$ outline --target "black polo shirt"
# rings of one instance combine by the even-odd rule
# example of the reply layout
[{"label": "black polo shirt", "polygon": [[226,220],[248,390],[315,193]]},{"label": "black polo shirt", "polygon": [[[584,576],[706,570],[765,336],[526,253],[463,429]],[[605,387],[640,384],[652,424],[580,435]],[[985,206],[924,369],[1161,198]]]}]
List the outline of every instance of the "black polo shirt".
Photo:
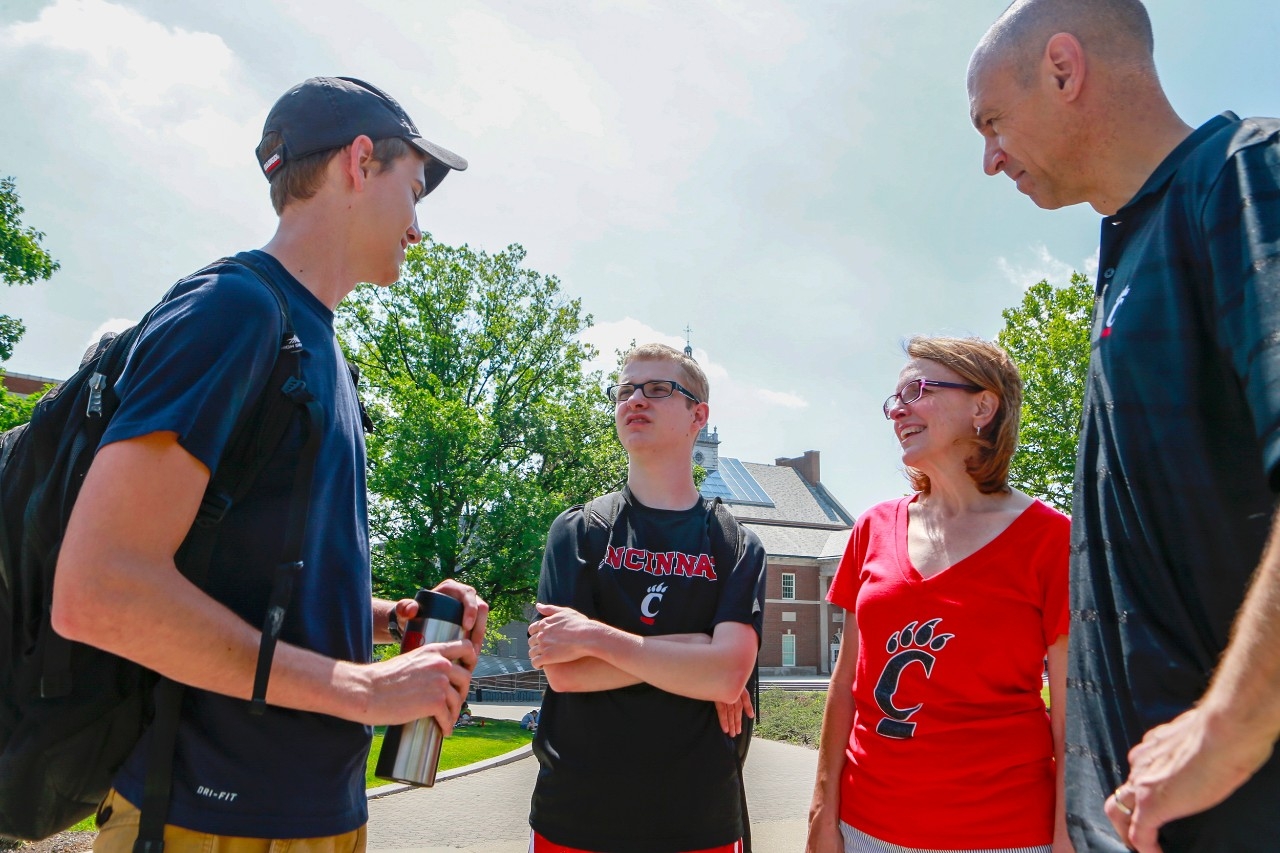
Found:
[{"label": "black polo shirt", "polygon": [[[1067,742],[1068,821],[1077,850],[1124,850],[1101,809],[1104,800],[1128,775],[1127,753],[1149,729],[1183,712],[1204,694],[1269,533],[1280,464],[1280,120],[1244,119],[1226,113],[1204,124],[1167,157],[1132,200],[1102,224],[1098,282],[1073,515]],[[1280,838],[1280,761],[1273,760],[1237,794],[1203,815],[1172,823],[1161,835],[1167,850],[1274,850]]]}]

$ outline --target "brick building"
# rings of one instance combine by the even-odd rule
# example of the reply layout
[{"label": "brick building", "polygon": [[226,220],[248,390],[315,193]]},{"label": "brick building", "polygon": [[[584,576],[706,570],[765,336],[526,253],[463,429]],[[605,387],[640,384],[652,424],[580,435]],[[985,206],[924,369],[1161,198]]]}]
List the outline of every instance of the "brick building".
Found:
[{"label": "brick building", "polygon": [[11,372],[5,372],[0,378],[0,382],[6,390],[21,396],[26,396],[40,391],[48,385],[57,385],[62,380]]},{"label": "brick building", "polygon": [[763,634],[759,660],[762,675],[829,675],[843,632],[843,609],[826,604],[825,596],[847,543],[855,519],[820,482],[820,452],[811,450],[797,458],[777,458],[774,464],[751,463],[719,455],[719,436],[704,429],[695,446],[694,457],[709,473],[700,490],[706,498],[720,497],[735,517],[760,537],[768,556]]}]

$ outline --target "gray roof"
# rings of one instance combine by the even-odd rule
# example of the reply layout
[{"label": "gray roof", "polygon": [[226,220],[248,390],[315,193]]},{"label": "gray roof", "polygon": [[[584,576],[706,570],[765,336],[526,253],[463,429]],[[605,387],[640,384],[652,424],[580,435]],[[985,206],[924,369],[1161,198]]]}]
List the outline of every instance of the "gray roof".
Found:
[{"label": "gray roof", "polygon": [[838,559],[843,553],[851,533],[850,529],[832,531],[823,529],[765,524],[747,522],[743,525],[756,533],[761,540],[767,554],[773,557],[794,557],[818,559]]},{"label": "gray roof", "polygon": [[[791,467],[745,462],[721,456],[722,468],[726,462],[739,480],[744,473],[768,496],[770,504],[757,500],[735,499],[733,490],[713,474],[703,483],[702,492],[708,499],[719,495],[734,516],[743,520],[743,524],[759,536],[767,554],[774,557],[793,557],[823,560],[840,558],[849,540],[854,519],[824,486],[808,484],[796,470]],[[740,487],[736,494],[746,494]]]},{"label": "gray roof", "polygon": [[787,521],[808,524],[851,526],[854,520],[824,487],[807,484],[796,470],[789,467],[747,462],[740,465],[751,475],[773,502],[773,507],[763,506],[757,503],[740,503],[730,499],[723,499],[735,516],[754,519]]},{"label": "gray roof", "polygon": [[489,655],[480,655],[472,675],[473,678],[498,676],[529,672],[536,672],[529,659],[514,658]]}]

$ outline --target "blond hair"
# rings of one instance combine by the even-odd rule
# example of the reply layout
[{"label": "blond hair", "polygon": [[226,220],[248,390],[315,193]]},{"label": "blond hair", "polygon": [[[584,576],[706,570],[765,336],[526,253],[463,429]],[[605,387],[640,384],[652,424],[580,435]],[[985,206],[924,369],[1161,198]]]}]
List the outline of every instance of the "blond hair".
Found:
[{"label": "blond hair", "polygon": [[702,402],[709,402],[709,384],[705,373],[694,359],[673,347],[659,343],[648,343],[634,347],[625,354],[622,363],[623,370],[633,361],[642,360],[655,360],[672,362],[683,374],[682,384]]},{"label": "blond hair", "polygon": [[[1017,366],[1003,349],[995,344],[978,338],[963,338],[916,336],[909,340],[905,348],[909,357],[937,362],[958,374],[966,381],[996,395],[998,402],[996,412],[981,434],[968,437],[967,442],[972,445],[974,452],[966,461],[966,468],[981,493],[988,494],[1009,491],[1008,478],[1009,464],[1016,449],[1022,399],[1022,383]],[[920,470],[908,467],[907,473],[913,488],[926,495],[930,490],[929,478]]]}]

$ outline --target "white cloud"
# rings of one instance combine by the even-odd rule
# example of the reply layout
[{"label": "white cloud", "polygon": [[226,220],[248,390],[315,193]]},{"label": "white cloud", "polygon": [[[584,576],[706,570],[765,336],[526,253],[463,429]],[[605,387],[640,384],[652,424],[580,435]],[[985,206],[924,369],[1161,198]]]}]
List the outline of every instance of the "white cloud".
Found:
[{"label": "white cloud", "polygon": [[453,88],[417,89],[419,99],[433,104],[453,122],[477,136],[520,128],[542,138],[582,134],[593,139],[592,151],[609,159],[620,158],[619,138],[608,139],[605,117],[600,106],[606,92],[599,78],[582,57],[562,43],[538,42],[495,14],[477,10],[462,10],[445,21],[453,30],[452,44],[456,63],[471,70]]},{"label": "white cloud", "polygon": [[1096,249],[1093,254],[1086,259],[1084,263],[1084,271],[1091,281],[1096,281],[1099,265],[1099,257],[1100,249]]},{"label": "white cloud", "polygon": [[782,392],[765,389],[757,389],[756,396],[760,399],[769,404],[791,409],[799,409],[808,408],[809,402],[798,395],[788,392]]},{"label": "white cloud", "polygon": [[1097,270],[1097,253],[1078,264],[1072,265],[1053,256],[1045,244],[1038,244],[1029,249],[1034,258],[1030,263],[1022,264],[1016,263],[1003,256],[997,258],[997,264],[1003,274],[1013,283],[1024,290],[1043,280],[1047,280],[1051,285],[1062,286],[1069,282],[1072,271],[1082,271],[1091,276],[1095,275]]},{"label": "white cloud", "polygon": [[0,69],[9,72],[34,63],[45,70],[41,76],[22,75],[21,80],[62,119],[67,133],[76,134],[80,127],[93,129],[81,142],[101,152],[105,137],[116,137],[121,149],[151,169],[177,176],[179,165],[197,161],[207,166],[243,166],[246,148],[255,145],[258,131],[255,127],[265,109],[243,82],[240,63],[221,36],[166,26],[132,9],[101,0],[59,0],[43,9],[35,20],[15,23],[0,29]]},{"label": "white cloud", "polygon": [[102,323],[90,333],[84,344],[86,348],[95,345],[105,333],[118,333],[122,332],[136,324],[136,320],[124,318],[111,318]]}]

